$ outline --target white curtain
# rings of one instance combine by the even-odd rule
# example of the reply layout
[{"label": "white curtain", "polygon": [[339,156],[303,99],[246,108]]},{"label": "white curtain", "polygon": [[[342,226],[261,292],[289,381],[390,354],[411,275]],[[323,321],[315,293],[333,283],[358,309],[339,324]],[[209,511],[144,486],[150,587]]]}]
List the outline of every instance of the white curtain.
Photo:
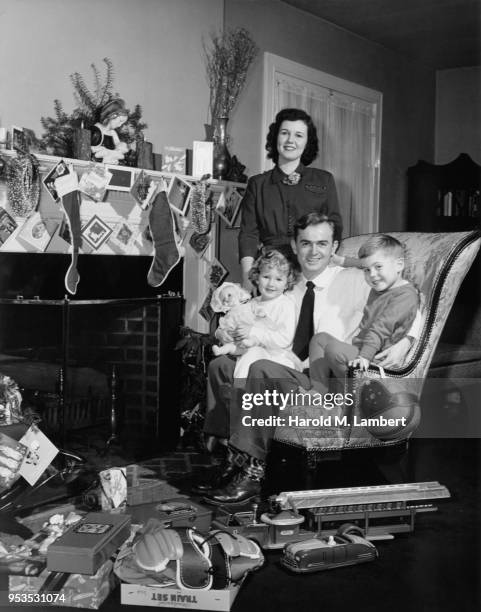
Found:
[{"label": "white curtain", "polygon": [[355,235],[371,231],[375,224],[374,216],[375,178],[375,104],[304,81],[278,75],[275,99],[276,111],[288,107],[302,108],[311,116],[317,128],[319,140],[319,156],[311,166],[325,169],[333,173],[336,183],[344,225],[344,236]]}]

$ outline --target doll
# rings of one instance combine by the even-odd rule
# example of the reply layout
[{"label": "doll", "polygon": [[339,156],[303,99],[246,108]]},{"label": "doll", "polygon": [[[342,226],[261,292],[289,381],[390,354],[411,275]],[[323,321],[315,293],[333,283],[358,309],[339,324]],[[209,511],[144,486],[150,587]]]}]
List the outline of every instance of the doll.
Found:
[{"label": "doll", "polygon": [[119,161],[123,159],[128,150],[128,145],[124,142],[120,141],[117,131],[128,119],[128,113],[124,105],[124,101],[120,99],[115,99],[110,101],[102,107],[99,120],[95,125],[92,131],[91,144],[91,149],[95,158],[101,161],[105,164],[118,165]]},{"label": "doll", "polygon": [[274,331],[275,327],[262,310],[256,307],[256,302],[251,299],[251,295],[237,283],[225,282],[212,293],[211,306],[214,312],[222,312],[225,316],[220,319],[218,328],[215,333],[215,337],[222,342],[222,346],[213,345],[213,352],[215,356],[231,354],[237,356],[241,355],[249,348],[255,345],[255,340],[247,339],[239,343],[234,343],[231,333],[240,325],[253,325],[261,321],[269,329]]}]

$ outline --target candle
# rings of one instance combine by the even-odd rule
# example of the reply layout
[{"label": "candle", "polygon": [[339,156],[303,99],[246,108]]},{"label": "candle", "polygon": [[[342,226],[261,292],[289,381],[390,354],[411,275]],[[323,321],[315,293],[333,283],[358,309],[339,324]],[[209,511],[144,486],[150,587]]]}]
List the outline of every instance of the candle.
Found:
[{"label": "candle", "polygon": [[75,159],[84,160],[91,160],[91,135],[90,130],[84,129],[81,127],[79,128],[75,128],[73,132],[73,151]]}]

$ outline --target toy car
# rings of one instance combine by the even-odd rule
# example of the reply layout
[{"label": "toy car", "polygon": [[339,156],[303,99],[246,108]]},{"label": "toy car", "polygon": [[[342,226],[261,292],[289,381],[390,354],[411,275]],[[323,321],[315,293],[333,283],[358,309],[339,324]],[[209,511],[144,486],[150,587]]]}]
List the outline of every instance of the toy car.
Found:
[{"label": "toy car", "polygon": [[319,571],[361,563],[373,560],[379,555],[374,545],[363,537],[364,533],[358,526],[350,524],[341,525],[335,536],[318,537],[298,542],[293,542],[286,545],[283,550],[283,554],[280,560],[281,565],[285,568],[296,573],[307,573]]}]

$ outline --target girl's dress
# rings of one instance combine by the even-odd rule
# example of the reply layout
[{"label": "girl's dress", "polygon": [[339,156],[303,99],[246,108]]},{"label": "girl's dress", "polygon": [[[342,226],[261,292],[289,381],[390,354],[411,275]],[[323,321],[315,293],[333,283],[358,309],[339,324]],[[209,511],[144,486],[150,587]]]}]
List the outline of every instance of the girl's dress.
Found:
[{"label": "girl's dress", "polygon": [[267,359],[302,372],[301,361],[291,350],[296,327],[296,311],[294,301],[284,293],[273,300],[262,301],[261,297],[257,297],[244,304],[233,307],[220,321],[216,336],[227,342],[231,332],[241,323],[252,326],[249,338],[256,342],[256,346],[245,349],[244,353],[238,357],[234,373],[234,379],[246,379],[251,364],[261,359]]}]

